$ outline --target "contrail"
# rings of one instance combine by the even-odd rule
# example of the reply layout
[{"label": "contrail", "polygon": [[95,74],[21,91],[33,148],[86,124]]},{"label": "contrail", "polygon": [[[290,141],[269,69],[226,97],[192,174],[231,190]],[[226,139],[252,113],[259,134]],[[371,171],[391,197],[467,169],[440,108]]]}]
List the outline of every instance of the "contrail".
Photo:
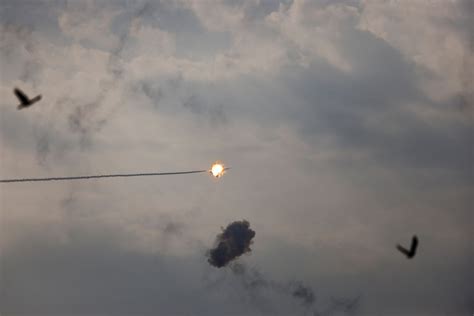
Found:
[{"label": "contrail", "polygon": [[8,179],[1,179],[0,183],[25,182],[32,182],[53,181],[72,180],[93,179],[102,178],[125,177],[153,176],[175,175],[188,174],[201,173],[208,172],[208,170],[195,170],[193,171],[170,172],[148,173],[143,173],[121,174],[116,174],[94,175],[82,176],[60,177],[36,178],[30,178]]}]

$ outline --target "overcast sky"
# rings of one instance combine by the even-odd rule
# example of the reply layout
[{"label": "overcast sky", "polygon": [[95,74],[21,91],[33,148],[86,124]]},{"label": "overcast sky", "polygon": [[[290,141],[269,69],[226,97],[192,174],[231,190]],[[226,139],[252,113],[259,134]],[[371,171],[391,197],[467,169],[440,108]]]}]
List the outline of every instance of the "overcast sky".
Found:
[{"label": "overcast sky", "polygon": [[[473,2],[442,0],[391,1],[231,0],[119,1],[0,1],[0,178],[35,177],[206,169],[218,158],[233,169],[218,181],[205,174],[66,182],[0,184],[0,237],[0,315],[326,315],[471,315],[474,311],[473,187],[474,88],[472,83],[473,55]],[[256,275],[279,287],[249,286],[245,276],[208,265],[206,254],[220,230],[232,221],[246,219],[256,234],[251,252],[237,260]],[[314,290],[316,301],[306,305],[280,289],[297,281]],[[12,88],[20,87],[32,97],[42,93],[42,101],[19,112]],[[408,247],[414,233],[421,240],[416,258],[408,260],[394,248],[397,242]],[[352,309],[334,303],[359,299]]]}]

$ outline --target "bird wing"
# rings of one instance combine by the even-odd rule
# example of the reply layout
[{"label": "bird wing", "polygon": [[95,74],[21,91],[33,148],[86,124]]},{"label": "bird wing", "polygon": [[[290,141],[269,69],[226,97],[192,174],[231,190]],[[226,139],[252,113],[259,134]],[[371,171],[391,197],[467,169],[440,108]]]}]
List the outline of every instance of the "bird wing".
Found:
[{"label": "bird wing", "polygon": [[41,100],[42,97],[43,96],[39,95],[30,100],[31,105],[32,104],[37,102]]},{"label": "bird wing", "polygon": [[400,245],[398,245],[396,246],[398,250],[407,256],[410,256],[410,251],[409,251],[405,248]]},{"label": "bird wing", "polygon": [[15,94],[19,100],[22,104],[25,104],[29,102],[29,100],[28,96],[19,89],[17,88],[15,88],[14,91]]},{"label": "bird wing", "polygon": [[411,249],[410,248],[410,252],[413,256],[416,252],[416,251],[418,244],[418,239],[415,235],[412,240]]}]

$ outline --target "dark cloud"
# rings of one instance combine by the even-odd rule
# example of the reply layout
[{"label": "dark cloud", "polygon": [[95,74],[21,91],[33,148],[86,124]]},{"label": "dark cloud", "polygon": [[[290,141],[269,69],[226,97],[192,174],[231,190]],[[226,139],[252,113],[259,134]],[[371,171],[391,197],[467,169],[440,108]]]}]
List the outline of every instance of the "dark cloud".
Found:
[{"label": "dark cloud", "polygon": [[[167,315],[219,315],[219,313],[207,313],[205,307],[211,304],[220,304],[219,299],[208,298],[204,293],[199,295],[199,256],[184,259],[153,253],[144,253],[124,248],[120,243],[126,243],[128,238],[119,228],[106,227],[104,223],[92,224],[89,217],[75,218],[69,225],[62,225],[67,230],[59,237],[43,226],[41,231],[29,228],[21,241],[2,249],[2,279],[0,299],[2,313],[9,315],[102,315],[106,314],[123,315],[156,315],[157,311]],[[180,304],[178,297],[187,297],[186,304]],[[181,281],[184,276],[187,281],[186,287]],[[237,309],[235,303],[226,302]]]},{"label": "dark cloud", "polygon": [[[88,167],[105,171],[107,165],[125,170],[164,168],[205,163],[210,159],[231,157],[240,171],[217,185],[205,178],[127,181],[77,183],[72,198],[63,200],[64,213],[51,206],[64,187],[25,185],[2,187],[1,311],[10,315],[106,315],[316,315],[333,316],[351,314],[462,315],[472,311],[472,258],[470,254],[471,190],[464,182],[472,183],[472,120],[459,119],[472,105],[472,75],[469,49],[461,68],[457,53],[462,46],[446,49],[457,37],[457,30],[472,39],[472,14],[459,18],[447,12],[451,20],[435,25],[442,30],[439,43],[428,41],[429,63],[446,57],[463,85],[444,100],[431,99],[423,83],[450,81],[452,74],[433,73],[410,55],[413,38],[425,39],[434,29],[410,33],[410,23],[387,30],[393,41],[357,29],[356,23],[332,29],[345,2],[323,1],[316,3],[264,1],[230,4],[230,28],[207,30],[205,22],[227,23],[220,19],[219,5],[193,2],[204,6],[199,15],[183,3],[122,1],[112,3],[88,2],[95,12],[118,13],[107,27],[86,14],[79,17],[105,27],[99,33],[84,27],[84,33],[61,33],[57,26],[62,2],[0,1],[0,17],[8,32],[2,34],[0,127],[2,146],[2,176],[79,174],[88,173]],[[208,227],[219,227],[217,222],[234,215],[237,208],[245,219],[252,214],[252,225],[266,224],[258,240],[258,254],[228,262],[224,269],[216,269],[202,258],[209,246],[195,236],[208,236]],[[55,92],[44,94],[48,110],[22,113],[10,108],[11,87],[19,80]],[[130,30],[140,30],[141,25],[159,27],[173,47],[167,52],[144,56],[158,62],[142,73],[136,54],[152,32],[135,37]],[[391,246],[408,230],[423,233],[423,256],[408,266]],[[84,83],[73,75],[100,60],[100,88],[80,96]],[[403,24],[405,19],[382,12],[370,23],[385,27],[384,18]],[[230,121],[237,123],[217,133],[200,123]],[[258,56],[263,49],[270,57],[281,50],[286,67]],[[203,209],[202,218],[175,216],[188,207]],[[310,7],[325,8],[329,3],[329,28]],[[340,69],[319,55],[331,58],[333,52],[349,65]],[[156,210],[143,211],[151,205],[168,210],[170,217],[156,217]],[[201,279],[203,272],[219,279],[210,287]],[[268,31],[266,22],[277,16],[280,26]],[[354,299],[343,299],[361,291],[364,305]],[[80,56],[86,50],[96,57],[91,63]],[[291,36],[281,36],[281,27],[288,26]],[[362,10],[372,4],[350,1]],[[272,251],[264,237],[277,241]],[[472,10],[472,1],[463,1],[466,11]],[[101,147],[92,146],[99,131]],[[413,45],[426,51],[424,40]],[[140,105],[156,104],[155,112]],[[221,67],[228,62],[232,65],[226,73]],[[50,56],[47,68],[40,63]],[[312,241],[321,246],[313,252]],[[436,10],[429,20],[439,19]],[[41,166],[32,165],[35,155]],[[145,47],[153,53],[153,43]],[[256,268],[243,262],[256,262]],[[447,24],[451,31],[443,33]]]},{"label": "dark cloud", "polygon": [[[448,100],[448,104],[442,104],[429,98],[420,87],[419,75],[428,73],[426,69],[408,60],[395,48],[369,33],[357,31],[350,31],[344,44],[345,52],[355,67],[350,73],[346,73],[323,62],[317,61],[307,68],[292,68],[283,76],[285,84],[293,90],[298,101],[295,106],[289,107],[288,114],[293,117],[303,137],[310,143],[323,137],[331,140],[336,148],[344,151],[364,152],[368,160],[385,167],[429,168],[450,170],[457,177],[464,177],[466,171],[469,167],[468,156],[470,137],[474,131],[472,125],[455,119],[440,119],[435,123],[428,121],[417,112],[418,109],[449,114],[448,108],[456,107],[454,100]],[[463,97],[456,102],[466,103],[467,98]]]},{"label": "dark cloud", "polygon": [[249,221],[244,220],[242,221],[236,221],[230,224],[223,230],[221,234],[217,235],[215,243],[216,243],[215,248],[210,249],[208,255],[208,262],[212,265],[219,268],[226,266],[231,261],[237,258],[243,254],[251,251],[250,246],[255,235],[255,231],[251,230]]}]

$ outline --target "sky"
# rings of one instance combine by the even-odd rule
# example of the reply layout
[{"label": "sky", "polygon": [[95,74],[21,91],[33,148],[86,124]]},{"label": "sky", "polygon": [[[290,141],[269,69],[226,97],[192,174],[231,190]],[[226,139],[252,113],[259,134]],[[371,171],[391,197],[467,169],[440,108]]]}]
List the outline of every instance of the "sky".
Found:
[{"label": "sky", "polygon": [[[232,168],[219,180],[205,174],[62,182],[0,184],[0,315],[28,315],[368,315],[472,315],[474,308],[473,188],[474,87],[472,83],[474,29],[473,1],[377,1],[275,0],[63,1],[1,0],[0,9],[0,179],[116,173],[206,170],[217,158]],[[235,260],[236,266],[218,268],[209,264],[207,255],[228,223],[246,220],[255,234],[251,250]],[[31,97],[41,93],[42,101],[18,112],[13,87],[21,88]],[[408,247],[414,233],[420,241],[416,257],[408,261],[394,246],[399,243]],[[304,302],[287,290],[296,283],[314,292],[314,301]]]}]

